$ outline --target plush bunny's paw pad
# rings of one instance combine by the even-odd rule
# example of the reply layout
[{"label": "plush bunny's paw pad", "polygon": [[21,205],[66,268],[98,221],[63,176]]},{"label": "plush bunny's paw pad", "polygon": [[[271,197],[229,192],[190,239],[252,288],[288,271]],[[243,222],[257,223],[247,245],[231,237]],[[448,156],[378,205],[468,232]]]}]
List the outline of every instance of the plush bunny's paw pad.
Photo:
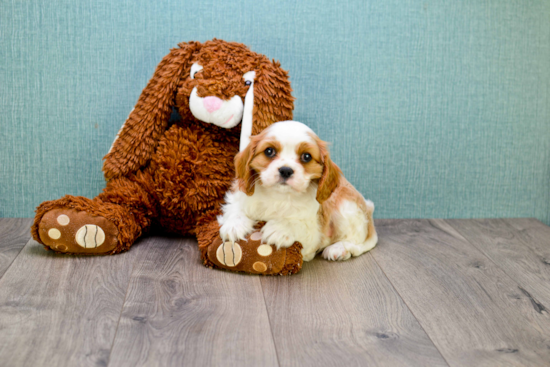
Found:
[{"label": "plush bunny's paw pad", "polygon": [[45,214],[42,218],[39,224],[39,232],[40,238],[43,243],[54,251],[66,253],[91,254],[98,254],[107,253],[111,251],[116,247],[118,231],[115,225],[110,221],[100,216],[93,216],[84,211],[78,211],[71,209],[53,209]]},{"label": "plush bunny's paw pad", "polygon": [[228,241],[222,244],[217,248],[216,255],[217,260],[222,264],[229,267],[233,267],[237,266],[240,262],[242,258],[242,248],[237,243],[233,243]]}]

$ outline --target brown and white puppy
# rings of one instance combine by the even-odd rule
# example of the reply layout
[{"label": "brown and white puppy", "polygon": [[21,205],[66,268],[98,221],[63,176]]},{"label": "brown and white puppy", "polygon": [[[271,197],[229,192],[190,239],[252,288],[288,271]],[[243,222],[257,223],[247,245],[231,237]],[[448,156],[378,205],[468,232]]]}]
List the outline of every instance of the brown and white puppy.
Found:
[{"label": "brown and white puppy", "polygon": [[323,257],[329,260],[346,260],[353,256],[358,256],[373,248],[378,240],[372,217],[374,209],[373,203],[365,199],[343,176],[338,166],[331,161],[327,147],[308,126],[296,121],[286,121],[273,124],[261,133],[251,138],[250,144],[235,158],[237,178],[231,190],[226,194],[223,215],[219,216],[220,234],[224,241],[239,241],[252,232],[256,223],[260,221],[267,222],[262,229],[262,242],[280,247],[290,247],[296,240],[303,245],[302,255],[305,262],[312,259],[323,249]]}]

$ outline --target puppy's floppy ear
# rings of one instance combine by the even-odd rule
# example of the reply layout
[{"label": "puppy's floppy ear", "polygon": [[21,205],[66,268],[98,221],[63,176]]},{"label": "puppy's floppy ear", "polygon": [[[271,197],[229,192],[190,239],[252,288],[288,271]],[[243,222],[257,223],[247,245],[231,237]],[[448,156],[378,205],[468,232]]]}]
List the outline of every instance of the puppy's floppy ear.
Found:
[{"label": "puppy's floppy ear", "polygon": [[174,103],[176,91],[180,80],[189,74],[192,59],[194,54],[200,50],[201,44],[197,42],[180,43],[178,48],[172,49],[168,55],[164,57],[157,67],[154,74],[141,94],[135,107],[122,127],[109,152],[104,158],[103,171],[107,180],[134,172],[147,164],[156,148],[158,140],[167,127]]},{"label": "puppy's floppy ear", "polygon": [[235,156],[235,161],[236,177],[238,180],[239,189],[244,192],[249,196],[253,195],[255,186],[255,182],[257,174],[250,166],[250,164],[255,154],[256,148],[258,143],[258,139],[254,139],[257,137],[253,137],[251,141],[246,148]]},{"label": "puppy's floppy ear", "polygon": [[317,138],[323,167],[322,174],[319,180],[318,184],[318,188],[316,198],[318,202],[322,204],[325,201],[330,197],[332,193],[338,186],[340,182],[340,178],[342,173],[340,169],[330,158],[328,149],[326,143],[321,141]]},{"label": "puppy's floppy ear", "polygon": [[253,82],[245,99],[245,103],[243,115],[240,150],[244,150],[249,141],[251,135],[257,135],[271,124],[281,121],[292,120],[293,114],[294,103],[295,98],[291,94],[292,90],[289,79],[288,72],[282,69],[279,62],[275,60],[271,61],[264,56],[257,66],[257,70],[250,70],[254,73]]}]

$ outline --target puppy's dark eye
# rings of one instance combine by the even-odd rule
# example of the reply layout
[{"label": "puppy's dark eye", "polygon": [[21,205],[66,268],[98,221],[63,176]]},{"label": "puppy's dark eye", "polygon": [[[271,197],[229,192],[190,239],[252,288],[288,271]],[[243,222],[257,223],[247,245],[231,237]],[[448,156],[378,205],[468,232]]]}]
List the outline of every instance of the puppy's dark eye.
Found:
[{"label": "puppy's dark eye", "polygon": [[275,156],[276,152],[274,148],[269,147],[264,150],[264,153],[267,157],[272,158]]},{"label": "puppy's dark eye", "polygon": [[246,82],[245,80],[245,85],[248,86],[249,86],[253,83],[251,81],[247,80]]},{"label": "puppy's dark eye", "polygon": [[301,161],[305,163],[307,163],[311,161],[312,160],[312,156],[308,153],[303,153],[301,156]]}]

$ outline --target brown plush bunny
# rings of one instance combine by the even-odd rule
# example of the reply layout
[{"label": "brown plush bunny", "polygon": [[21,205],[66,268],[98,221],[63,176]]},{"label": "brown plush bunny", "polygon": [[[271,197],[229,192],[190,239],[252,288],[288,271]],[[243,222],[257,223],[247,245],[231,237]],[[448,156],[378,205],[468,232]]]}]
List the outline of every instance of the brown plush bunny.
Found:
[{"label": "brown plush bunny", "polygon": [[[229,188],[234,177],[234,156],[248,144],[250,135],[255,135],[274,122],[292,119],[293,99],[288,75],[278,63],[251,51],[244,45],[215,39],[204,43],[195,42],[181,43],[163,58],[105,158],[103,169],[107,184],[102,193],[93,199],[68,195],[60,199],[42,203],[37,209],[32,231],[33,237],[47,248],[61,253],[114,254],[129,249],[136,239],[153,225],[182,235],[193,234],[198,238],[206,265],[216,266],[207,259],[206,249],[218,236],[219,227],[216,220],[225,193]],[[174,107],[180,112],[181,120],[170,125],[169,120]]]}]

